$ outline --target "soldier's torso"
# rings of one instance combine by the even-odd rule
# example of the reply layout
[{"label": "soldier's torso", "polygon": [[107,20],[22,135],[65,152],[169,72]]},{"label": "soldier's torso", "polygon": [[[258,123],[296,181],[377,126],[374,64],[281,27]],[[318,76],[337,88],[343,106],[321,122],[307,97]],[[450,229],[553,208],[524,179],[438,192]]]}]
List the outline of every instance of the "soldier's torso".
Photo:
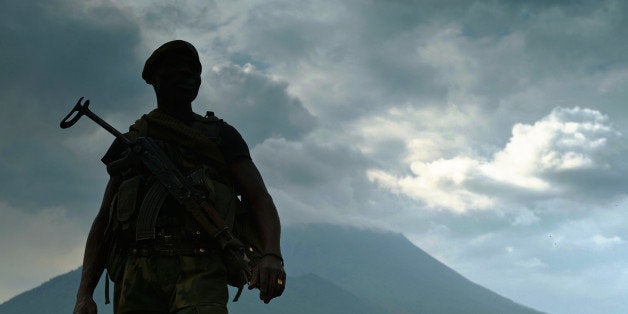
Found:
[{"label": "soldier's torso", "polygon": [[[184,208],[164,189],[153,175],[141,169],[128,169],[121,174],[123,179],[111,205],[108,229],[109,239],[109,252],[107,267],[114,282],[121,280],[125,263],[128,256],[204,256],[218,253],[218,247],[212,237],[206,233]],[[219,165],[189,146],[183,147],[175,142],[156,139],[158,143],[169,158],[178,168],[180,172],[189,178],[195,188],[205,193],[212,202],[216,210],[229,225],[233,224],[235,213],[239,205],[235,189],[224,165]],[[193,122],[192,127],[220,145],[219,130],[219,120],[201,118]],[[142,130],[130,136],[133,137],[149,135],[151,126],[149,122]]]}]

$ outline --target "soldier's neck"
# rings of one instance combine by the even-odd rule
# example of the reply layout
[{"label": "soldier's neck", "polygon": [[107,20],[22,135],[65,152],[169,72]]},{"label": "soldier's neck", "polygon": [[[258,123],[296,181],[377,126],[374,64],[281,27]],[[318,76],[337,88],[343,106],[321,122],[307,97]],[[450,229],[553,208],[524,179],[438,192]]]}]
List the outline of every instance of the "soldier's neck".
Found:
[{"label": "soldier's neck", "polygon": [[164,103],[158,102],[158,109],[164,113],[176,118],[181,121],[187,124],[191,123],[194,119],[194,114],[192,110],[191,103],[175,103],[177,104],[170,103],[166,104]]}]

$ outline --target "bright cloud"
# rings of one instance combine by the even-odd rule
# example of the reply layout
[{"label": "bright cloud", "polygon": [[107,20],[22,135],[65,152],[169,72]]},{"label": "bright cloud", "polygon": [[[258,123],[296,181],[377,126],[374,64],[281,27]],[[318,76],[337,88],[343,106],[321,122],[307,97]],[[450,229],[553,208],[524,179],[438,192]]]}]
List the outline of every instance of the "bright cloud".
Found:
[{"label": "bright cloud", "polygon": [[445,208],[460,212],[464,211],[468,208],[482,209],[491,207],[496,203],[491,197],[470,191],[464,188],[462,184],[468,180],[472,170],[478,166],[477,161],[469,158],[458,158],[447,160],[439,160],[429,163],[413,163],[412,170],[413,174],[421,173],[421,175],[403,177],[399,178],[380,170],[368,170],[367,175],[370,180],[374,181],[398,194],[403,194],[415,199],[423,201],[430,207],[437,208]]},{"label": "bright cloud", "polygon": [[[507,187],[516,190],[545,195],[560,195],[563,185],[551,179],[552,175],[583,170],[610,168],[610,166],[600,155],[610,138],[617,135],[609,123],[608,117],[595,110],[577,107],[571,109],[557,107],[547,116],[532,124],[516,124],[512,129],[512,136],[504,148],[496,153],[489,159],[465,156],[425,161],[417,160],[409,163],[412,175],[396,176],[380,169],[370,169],[366,172],[370,180],[395,193],[406,195],[414,199],[422,201],[432,208],[442,208],[459,212],[475,209],[490,209],[499,204],[498,200],[509,196],[500,188],[500,196],[480,187],[489,185]],[[425,149],[415,144],[422,139],[406,140],[409,155],[420,156],[415,150]],[[523,219],[516,223],[524,223]]]},{"label": "bright cloud", "polygon": [[607,237],[598,234],[598,235],[593,236],[591,239],[595,244],[602,248],[605,248],[624,243],[623,239],[618,236]]},{"label": "bright cloud", "polygon": [[522,209],[516,216],[512,222],[511,222],[513,226],[527,226],[535,224],[539,222],[540,218],[533,212],[529,210],[525,209]]},{"label": "bright cloud", "polygon": [[540,268],[547,267],[547,264],[546,264],[538,258],[534,257],[529,259],[517,262],[516,265],[521,267],[528,268]]},{"label": "bright cloud", "polygon": [[525,189],[544,191],[551,189],[550,182],[543,179],[543,175],[547,173],[582,169],[590,169],[608,167],[603,161],[596,160],[596,153],[602,149],[613,132],[608,124],[608,118],[599,112],[594,110],[576,107],[571,109],[559,108],[554,109],[551,114],[532,125],[517,124],[513,127],[510,141],[503,150],[495,154],[492,162],[483,165],[483,172],[490,178],[496,181],[515,185]]}]

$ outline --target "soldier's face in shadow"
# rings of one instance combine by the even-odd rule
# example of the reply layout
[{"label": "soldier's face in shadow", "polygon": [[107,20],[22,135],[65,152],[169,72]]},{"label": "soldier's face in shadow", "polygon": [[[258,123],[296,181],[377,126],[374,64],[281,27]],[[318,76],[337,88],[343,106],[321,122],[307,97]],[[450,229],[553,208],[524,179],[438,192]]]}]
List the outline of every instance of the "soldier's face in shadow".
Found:
[{"label": "soldier's face in shadow", "polygon": [[155,79],[153,85],[158,98],[163,99],[167,105],[174,105],[186,103],[191,103],[197,96],[201,82],[201,72],[195,67],[192,59],[188,58],[172,58],[174,59],[164,60],[155,74]]}]

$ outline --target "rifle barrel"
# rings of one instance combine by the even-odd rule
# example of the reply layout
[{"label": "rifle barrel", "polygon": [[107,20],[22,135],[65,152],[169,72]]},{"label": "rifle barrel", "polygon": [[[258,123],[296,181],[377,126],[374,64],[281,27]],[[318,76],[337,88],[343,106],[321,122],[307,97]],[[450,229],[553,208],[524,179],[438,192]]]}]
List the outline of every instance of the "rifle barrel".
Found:
[{"label": "rifle barrel", "polygon": [[116,137],[117,138],[123,141],[127,146],[131,144],[131,142],[120,132],[112,126],[95,114],[85,106],[83,106],[82,110],[83,114],[101,126]]}]

